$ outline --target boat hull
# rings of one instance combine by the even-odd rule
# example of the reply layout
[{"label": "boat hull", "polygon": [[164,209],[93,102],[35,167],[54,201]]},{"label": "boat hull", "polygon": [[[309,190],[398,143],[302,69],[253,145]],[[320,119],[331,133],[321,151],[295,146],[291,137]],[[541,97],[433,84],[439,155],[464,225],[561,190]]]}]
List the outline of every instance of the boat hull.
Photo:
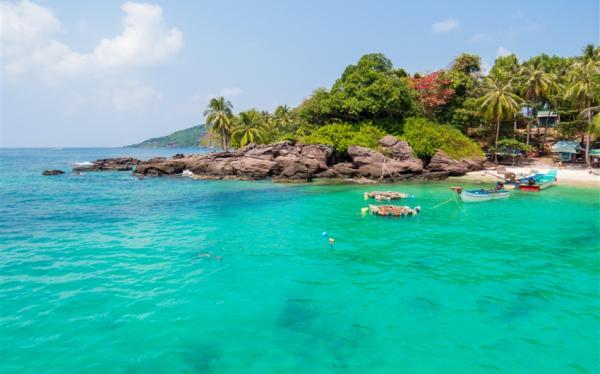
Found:
[{"label": "boat hull", "polygon": [[509,197],[509,192],[504,190],[491,192],[489,191],[473,190],[469,191],[467,190],[462,192],[460,195],[462,202],[481,202],[500,199],[504,199]]}]

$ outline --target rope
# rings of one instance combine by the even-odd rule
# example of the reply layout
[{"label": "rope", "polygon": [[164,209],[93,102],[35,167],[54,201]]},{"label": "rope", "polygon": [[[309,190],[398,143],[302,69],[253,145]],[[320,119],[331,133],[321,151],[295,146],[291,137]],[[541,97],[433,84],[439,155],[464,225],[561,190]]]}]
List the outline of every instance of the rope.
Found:
[{"label": "rope", "polygon": [[453,197],[431,208],[432,209],[434,209],[447,203],[453,201],[451,200],[455,200],[455,199],[454,195]]}]

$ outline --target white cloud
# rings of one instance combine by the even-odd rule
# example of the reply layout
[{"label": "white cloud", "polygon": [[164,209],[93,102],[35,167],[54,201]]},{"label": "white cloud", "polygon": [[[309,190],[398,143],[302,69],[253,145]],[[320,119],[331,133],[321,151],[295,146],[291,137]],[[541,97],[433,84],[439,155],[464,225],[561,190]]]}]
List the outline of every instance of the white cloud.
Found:
[{"label": "white cloud", "polygon": [[455,29],[459,27],[459,22],[455,19],[447,19],[442,21],[434,22],[432,25],[432,31],[435,33],[446,33]]},{"label": "white cloud", "polygon": [[471,36],[470,41],[473,42],[477,43],[478,42],[482,42],[486,41],[490,39],[490,35],[485,33],[475,33],[475,34]]},{"label": "white cloud", "polygon": [[512,52],[506,48],[502,46],[499,46],[497,50],[497,57],[507,56],[511,54],[512,54]]},{"label": "white cloud", "polygon": [[101,75],[105,73],[154,66],[173,56],[182,46],[182,33],[176,28],[167,28],[163,19],[162,9],[155,5],[127,2],[120,7],[125,13],[122,32],[114,38],[103,38],[90,54],[73,51],[69,46],[55,39],[61,28],[60,21],[56,18],[51,10],[26,0],[16,3],[0,3],[0,15],[2,30],[1,41],[4,48],[2,53],[3,69],[12,77],[32,71],[38,73],[44,80],[55,81],[66,76],[70,77],[91,74]]}]

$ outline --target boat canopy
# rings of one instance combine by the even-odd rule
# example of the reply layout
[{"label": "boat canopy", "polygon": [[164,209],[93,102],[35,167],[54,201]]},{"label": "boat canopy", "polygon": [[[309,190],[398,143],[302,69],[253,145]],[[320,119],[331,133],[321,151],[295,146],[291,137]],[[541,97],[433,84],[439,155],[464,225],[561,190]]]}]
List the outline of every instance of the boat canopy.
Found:
[{"label": "boat canopy", "polygon": [[589,156],[600,157],[600,149],[591,149],[589,154],[591,155]]},{"label": "boat canopy", "polygon": [[559,141],[553,145],[552,148],[552,152],[555,153],[562,153],[577,154],[581,152],[582,150],[581,144],[575,141]]}]

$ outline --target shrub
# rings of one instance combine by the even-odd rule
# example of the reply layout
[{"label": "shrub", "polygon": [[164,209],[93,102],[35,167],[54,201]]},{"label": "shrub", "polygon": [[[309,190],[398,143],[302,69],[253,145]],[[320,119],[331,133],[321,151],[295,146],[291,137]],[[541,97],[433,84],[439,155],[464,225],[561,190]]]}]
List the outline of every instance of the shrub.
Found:
[{"label": "shrub", "polygon": [[357,128],[349,124],[343,123],[335,123],[323,126],[313,131],[309,134],[300,138],[301,142],[307,144],[326,144],[331,146],[336,150],[342,152],[346,152],[348,148],[353,145],[357,145],[374,149],[378,148],[378,140],[386,134],[377,127],[367,125]]},{"label": "shrub", "polygon": [[423,158],[431,158],[439,148],[449,156],[455,159],[471,157],[483,157],[484,155],[479,145],[470,139],[453,126],[434,123],[424,118],[411,118],[406,121],[402,138],[408,142],[417,156]]}]

